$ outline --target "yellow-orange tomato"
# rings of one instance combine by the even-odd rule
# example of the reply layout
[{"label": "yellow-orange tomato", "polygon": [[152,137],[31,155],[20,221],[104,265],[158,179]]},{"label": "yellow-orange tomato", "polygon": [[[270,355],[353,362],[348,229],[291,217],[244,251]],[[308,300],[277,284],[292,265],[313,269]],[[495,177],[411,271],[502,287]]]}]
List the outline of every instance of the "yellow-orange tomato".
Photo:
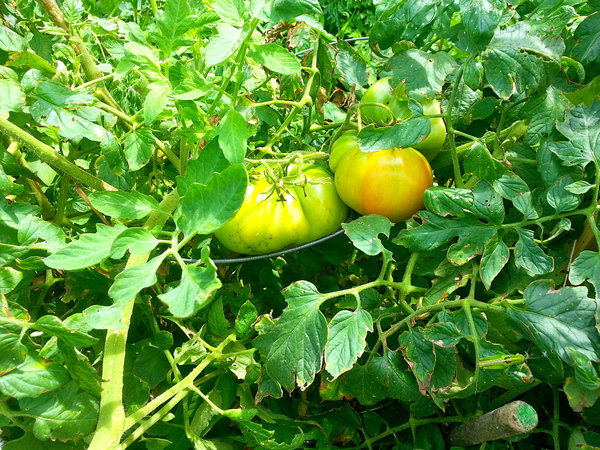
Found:
[{"label": "yellow-orange tomato", "polygon": [[361,214],[378,214],[386,217],[395,222],[404,221],[424,207],[423,198],[424,193],[433,183],[432,170],[426,158],[418,151],[412,148],[395,148],[368,153],[360,150],[356,133],[351,131],[345,133],[333,144],[330,157],[330,167],[334,174],[335,187],[342,200],[353,209]]}]

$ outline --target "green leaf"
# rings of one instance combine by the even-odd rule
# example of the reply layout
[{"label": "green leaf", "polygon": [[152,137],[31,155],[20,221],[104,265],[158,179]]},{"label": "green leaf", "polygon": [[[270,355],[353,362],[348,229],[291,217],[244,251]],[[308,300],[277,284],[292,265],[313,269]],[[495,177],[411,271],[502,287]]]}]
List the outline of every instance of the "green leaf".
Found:
[{"label": "green leaf", "polygon": [[390,58],[389,64],[393,73],[393,77],[390,83],[394,86],[401,81],[405,82],[407,90],[407,94],[412,98],[416,100],[435,97],[440,93],[448,75],[456,67],[456,63],[453,58],[446,53],[442,51],[435,53],[429,53],[416,49],[410,49]]},{"label": "green leaf", "polygon": [[25,435],[15,440],[4,443],[3,450],[21,450],[25,449],[30,450],[77,450],[80,443],[60,442],[56,441],[40,440],[26,431]]},{"label": "green leaf", "polygon": [[206,185],[214,173],[221,173],[230,165],[218,144],[218,140],[215,139],[205,146],[197,159],[193,159],[188,161],[186,173],[185,177],[178,176],[177,179],[178,192],[181,197],[185,196],[190,185],[196,183]]},{"label": "green leaf", "polygon": [[83,312],[84,317],[88,325],[95,329],[119,329],[123,327],[122,316],[123,309],[127,303],[132,300],[143,289],[156,284],[157,280],[156,273],[165,256],[164,254],[156,257],[144,264],[132,266],[128,267],[116,276],[113,284],[109,290],[109,296],[113,299],[114,304],[110,306],[105,306],[95,305],[88,308]]},{"label": "green leaf", "polygon": [[[430,119],[423,117],[416,117],[389,127],[376,127],[372,124],[362,128],[358,135],[359,141],[358,140],[361,151],[369,153],[399,147],[410,147],[424,140],[429,134],[431,130]],[[397,150],[402,152],[402,149]]]},{"label": "green leaf", "polygon": [[433,344],[426,339],[422,334],[420,330],[415,329],[411,329],[400,335],[399,339],[400,347],[406,361],[409,365],[416,378],[421,390],[425,389],[429,386],[431,377],[435,366],[435,356]]},{"label": "green leaf", "polygon": [[132,171],[138,170],[146,165],[152,156],[154,150],[155,142],[154,136],[151,130],[147,129],[135,129],[124,138],[124,154],[129,166]]},{"label": "green leaf", "polygon": [[195,40],[185,35],[188,30],[194,26],[196,19],[196,15],[192,13],[186,0],[167,0],[164,5],[164,12],[159,10],[155,16],[155,22],[157,26],[157,30],[151,30],[149,35],[157,44],[167,59],[174,51],[183,46],[189,46],[195,43]]},{"label": "green leaf", "polygon": [[212,293],[221,287],[221,283],[216,273],[216,267],[208,260],[206,260],[207,267],[203,267],[183,266],[182,278],[179,285],[163,294],[159,295],[160,300],[168,306],[169,311],[174,317],[183,318],[189,317],[210,303]]},{"label": "green leaf", "polygon": [[19,402],[22,410],[26,410],[28,415],[35,418],[33,429],[34,435],[38,438],[44,440],[76,440],[88,435],[93,431],[97,421],[98,411],[98,405],[90,395],[86,393],[78,392],[76,383],[71,382],[64,386],[51,392],[42,394],[35,398],[22,398]]},{"label": "green leaf", "polygon": [[587,297],[587,289],[582,287],[564,287],[556,291],[551,281],[541,280],[534,282],[528,286],[524,293],[525,305],[524,309],[520,310],[513,308],[508,309],[507,316],[511,324],[539,347],[542,352],[554,352],[567,363],[571,363],[572,359],[569,353],[573,348],[594,362],[599,356],[598,351],[600,340],[596,326],[595,312],[597,303]]},{"label": "green leaf", "polygon": [[588,64],[600,61],[600,49],[599,45],[600,41],[600,13],[596,12],[586,18],[579,24],[575,30],[574,37],[576,43],[571,52],[572,57],[583,64]]},{"label": "green leaf", "polygon": [[450,246],[447,255],[448,260],[453,264],[459,266],[465,264],[476,256],[482,254],[486,246],[492,238],[496,235],[497,231],[495,227],[488,227],[486,228],[473,228],[465,230],[458,235],[459,237],[458,241]]},{"label": "green leaf", "polygon": [[498,195],[491,185],[486,181],[481,181],[473,188],[473,205],[471,209],[478,218],[486,220],[495,225],[500,225],[503,223],[505,215],[504,203],[500,195]]},{"label": "green leaf", "polygon": [[49,361],[28,355],[25,361],[16,368],[8,373],[0,377],[0,390],[4,395],[20,399],[28,397],[35,398],[46,392],[54,390],[65,384],[69,380],[69,376],[67,372],[60,363]]},{"label": "green leaf", "polygon": [[347,224],[342,225],[348,236],[352,241],[355,247],[359,249],[369,256],[375,256],[385,250],[381,241],[378,236],[382,234],[389,237],[390,231],[393,224],[389,219],[379,215],[367,215],[359,218]]},{"label": "green leaf", "polygon": [[573,366],[575,370],[575,377],[578,383],[585,389],[592,390],[600,389],[600,379],[596,370],[591,360],[576,350],[570,348],[569,354],[573,362]]},{"label": "green leaf", "polygon": [[85,91],[79,91],[73,90],[55,81],[42,81],[37,85],[36,92],[38,98],[54,105],[65,108],[72,108],[96,103],[96,99],[92,95]]},{"label": "green leaf", "polygon": [[94,142],[110,142],[114,137],[104,128],[65,109],[43,100],[37,100],[30,108],[30,112],[34,120],[45,126],[52,126],[57,127],[60,135],[66,139],[72,140],[78,143],[82,138],[86,138]]},{"label": "green leaf", "polygon": [[593,286],[596,292],[596,298],[600,297],[600,253],[587,250],[580,253],[576,260],[572,263],[569,274],[569,281],[576,286],[582,284],[585,280],[589,280]]},{"label": "green leaf", "polygon": [[264,66],[268,69],[274,72],[286,75],[292,75],[300,72],[302,66],[301,65],[297,57],[295,56],[282,46],[272,43],[259,45],[255,44],[252,44],[249,50],[248,55],[260,64]]},{"label": "green leaf", "polygon": [[252,325],[257,321],[258,317],[258,312],[254,304],[250,300],[246,300],[240,308],[236,317],[235,324],[235,329],[237,334],[242,338],[247,337],[252,330]]},{"label": "green leaf", "polygon": [[344,82],[350,87],[354,86],[358,89],[366,85],[368,81],[367,72],[367,67],[366,63],[352,47],[344,41],[339,41],[336,46],[337,53],[336,54],[337,69],[340,73]]},{"label": "green leaf", "polygon": [[0,117],[4,118],[8,118],[10,111],[20,111],[25,104],[26,97],[20,86],[16,83],[10,80],[4,79],[0,79]]},{"label": "green leaf", "polygon": [[19,334],[6,333],[1,327],[0,330],[0,354],[4,355],[0,359],[0,376],[7,372],[12,370],[25,361],[25,357],[27,353],[27,349],[21,341]]},{"label": "green leaf", "polygon": [[[507,51],[513,55],[521,51],[525,51],[541,55],[553,59],[555,63],[560,63],[562,57],[565,49],[565,44],[560,34],[561,29],[556,29],[551,26],[547,27],[542,20],[535,19],[530,21],[527,20],[519,21],[502,29],[497,29],[489,45],[490,47]],[[539,76],[539,74],[524,74],[531,69],[524,66],[521,75],[526,76]],[[524,52],[520,55],[525,56]],[[538,71],[541,74],[543,70]],[[507,75],[512,72],[506,72]]]},{"label": "green leaf", "polygon": [[217,130],[219,143],[224,155],[231,164],[237,164],[243,162],[247,149],[247,140],[249,136],[247,123],[243,116],[234,109],[229,109],[219,124]]},{"label": "green leaf", "polygon": [[293,284],[283,291],[284,296],[288,304],[280,318],[272,325],[266,325],[259,333],[259,337],[254,340],[255,345],[265,357],[265,368],[270,377],[285,388],[290,390],[294,388],[296,381],[301,390],[306,389],[313,381],[316,373],[321,369],[323,354],[325,348],[327,335],[327,323],[319,307],[324,300],[314,285],[304,280]]},{"label": "green leaf", "polygon": [[499,161],[493,158],[487,148],[482,144],[478,142],[474,142],[468,150],[464,159],[464,169],[466,173],[470,173],[476,176],[480,179],[492,182],[508,172],[507,167]]},{"label": "green leaf", "polygon": [[156,82],[148,85],[148,92],[144,100],[143,109],[144,122],[148,127],[154,122],[167,106],[171,90],[169,85],[165,82]]},{"label": "green leaf", "polygon": [[10,292],[17,287],[23,278],[23,273],[11,267],[0,267],[0,294],[6,294]]},{"label": "green leaf", "polygon": [[222,172],[212,176],[206,185],[193,184],[188,187],[186,194],[181,200],[178,207],[178,215],[175,222],[187,237],[195,233],[207,235],[217,229],[229,220],[242,205],[247,187],[247,174],[243,165],[237,164],[226,169]]},{"label": "green leaf", "polygon": [[551,272],[554,268],[554,262],[553,258],[545,254],[534,240],[534,232],[528,229],[518,228],[517,230],[519,237],[514,250],[515,261],[516,265],[520,267],[533,276],[538,275],[542,275]]},{"label": "green leaf", "polygon": [[325,369],[335,378],[339,377],[342,373],[350,369],[362,354],[366,345],[366,336],[368,331],[373,331],[373,320],[370,314],[366,310],[359,309],[355,311],[342,310],[338,312],[329,323],[329,335],[325,349]]},{"label": "green leaf", "polygon": [[460,0],[459,2],[462,21],[464,27],[472,42],[481,50],[485,49],[492,37],[501,20],[506,4],[500,1],[476,0]]},{"label": "green leaf", "polygon": [[[477,239],[490,238],[496,229],[479,221],[473,216],[469,214],[461,218],[444,218],[427,211],[420,211],[419,216],[423,219],[423,223],[417,227],[401,230],[398,235],[392,242],[399,245],[403,245],[414,251],[429,251],[437,249],[451,239],[458,236],[463,236],[463,239],[469,239],[469,234],[476,234]],[[461,250],[456,248],[457,251]]]},{"label": "green leaf", "polygon": [[226,23],[221,23],[216,26],[217,34],[210,38],[208,45],[205,48],[205,62],[207,66],[213,66],[221,63],[231,56],[237,49],[241,43],[242,39],[242,29],[233,26]]},{"label": "green leaf", "polygon": [[141,254],[148,253],[154,249],[158,245],[160,241],[153,236],[151,232],[144,228],[128,228],[119,235],[112,245],[110,256],[115,259],[121,259],[128,250],[132,254]]},{"label": "green leaf", "polygon": [[142,194],[137,191],[128,192],[122,191],[102,191],[90,194],[89,196],[92,206],[104,214],[117,219],[130,219],[134,220],[141,219],[147,216],[154,210],[159,210],[159,202],[152,197]]},{"label": "green leaf", "polygon": [[9,52],[25,52],[27,49],[27,43],[24,38],[10,29],[0,24],[0,49]]},{"label": "green leaf", "polygon": [[485,246],[480,265],[480,275],[483,283],[486,289],[490,289],[492,282],[500,272],[509,260],[510,252],[508,247],[500,236],[496,233]]},{"label": "green leaf", "polygon": [[58,342],[58,347],[60,351],[65,367],[73,379],[78,382],[82,389],[96,397],[99,397],[102,391],[102,379],[97,371],[92,365],[86,356],[68,343],[68,341],[63,339]]},{"label": "green leaf", "polygon": [[567,188],[573,184],[573,177],[566,175],[557,180],[548,190],[547,196],[547,200],[551,207],[555,209],[557,213],[571,211],[577,208],[581,201],[579,196],[570,192]]},{"label": "green leaf", "polygon": [[537,89],[541,81],[541,77],[544,71],[542,60],[519,50],[515,48],[496,48],[489,51],[484,62],[484,67],[486,78],[495,94],[502,99],[508,99],[514,94]]},{"label": "green leaf", "polygon": [[467,211],[472,210],[473,202],[473,194],[472,190],[434,186],[426,190],[424,194],[424,203],[428,211],[429,211],[441,216],[446,216],[450,215],[461,216]]},{"label": "green leaf", "polygon": [[73,347],[78,348],[90,347],[97,343],[99,339],[68,326],[56,316],[47,315],[40,318],[35,322],[34,327],[36,330],[41,331],[51,336],[56,336],[57,338]]},{"label": "green leaf", "polygon": [[548,145],[551,151],[557,155],[566,166],[580,165],[584,167],[590,162],[595,161],[600,163],[600,101],[595,101],[590,108],[582,104],[572,109],[568,112],[564,121],[556,123],[556,127],[569,141],[550,142]]},{"label": "green leaf", "polygon": [[71,242],[48,257],[44,259],[44,263],[50,268],[68,270],[77,270],[92,266],[102,261],[110,255],[112,244],[125,228],[121,225],[111,227],[101,224],[97,224],[97,233],[91,233],[83,234],[75,241]]},{"label": "green leaf", "polygon": [[291,21],[297,17],[303,15],[310,15],[316,17],[321,17],[324,15],[318,0],[273,0],[271,3],[271,19],[275,22],[281,21],[286,22]]}]

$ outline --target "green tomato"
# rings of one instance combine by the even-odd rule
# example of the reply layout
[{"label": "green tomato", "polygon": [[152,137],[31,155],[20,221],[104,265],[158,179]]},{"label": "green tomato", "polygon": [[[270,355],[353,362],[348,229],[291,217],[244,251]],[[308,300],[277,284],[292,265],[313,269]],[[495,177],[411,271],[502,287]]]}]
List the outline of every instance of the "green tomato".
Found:
[{"label": "green tomato", "polygon": [[312,164],[304,164],[299,172],[296,166],[289,166],[288,175],[297,174],[296,180],[304,181],[302,185],[278,183],[276,188],[268,179],[263,170],[258,170],[250,179],[244,202],[234,217],[213,233],[223,245],[232,251],[243,254],[264,254],[280,250],[288,246],[304,244],[327,235],[339,229],[342,222],[348,216],[348,208],[341,200],[335,189],[332,176],[326,168]]},{"label": "green tomato", "polygon": [[353,209],[361,214],[379,214],[389,218],[393,223],[406,220],[424,207],[423,194],[433,183],[432,170],[426,158],[418,151],[410,147],[404,148],[398,147],[369,153],[360,151],[355,131],[345,133],[333,143],[329,163],[334,174],[335,186],[342,200]]},{"label": "green tomato", "polygon": [[[361,103],[377,103],[385,105],[390,109],[394,116],[393,118],[386,108],[375,105],[364,106],[360,108],[363,119],[366,123],[372,123],[378,126],[383,126],[391,124],[396,120],[407,120],[411,115],[408,100],[397,94],[390,84],[391,77],[387,77],[379,80],[369,87],[361,99]],[[412,147],[418,150],[430,161],[438,154],[442,147],[446,138],[446,128],[442,117],[430,119],[431,131],[427,138]],[[423,109],[423,115],[436,115],[441,113],[440,105],[438,101],[434,99],[425,99],[419,101]]]}]

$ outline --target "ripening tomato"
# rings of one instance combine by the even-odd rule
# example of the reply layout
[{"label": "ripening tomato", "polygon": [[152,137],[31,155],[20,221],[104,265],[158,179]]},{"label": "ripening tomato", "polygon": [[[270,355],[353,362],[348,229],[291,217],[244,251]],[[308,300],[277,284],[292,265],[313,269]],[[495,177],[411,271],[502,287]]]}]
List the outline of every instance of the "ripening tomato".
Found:
[{"label": "ripening tomato", "polygon": [[334,175],[335,186],[342,200],[353,209],[361,214],[379,214],[388,218],[393,222],[404,221],[424,207],[423,198],[424,193],[433,183],[432,170],[426,158],[418,151],[412,148],[395,148],[368,153],[360,150],[356,132],[350,131],[345,133],[333,143],[329,163]]},{"label": "ripening tomato", "polygon": [[264,254],[280,250],[288,246],[306,243],[325,236],[339,229],[342,222],[348,215],[348,208],[342,201],[336,191],[331,173],[325,168],[314,164],[304,164],[300,170],[294,165],[289,166],[288,175],[298,174],[295,178],[300,184],[284,184],[275,186],[260,169],[251,176],[243,204],[234,217],[214,233],[221,243],[230,250],[244,254]]},{"label": "ripening tomato", "polygon": [[[361,107],[361,113],[363,118],[366,123],[374,123],[375,125],[382,126],[390,124],[396,119],[402,120],[407,119],[411,116],[411,111],[409,107],[408,100],[403,100],[395,96],[394,90],[390,84],[391,77],[387,77],[379,80],[369,87],[361,99],[361,103],[379,103],[388,106],[395,116],[395,118],[391,117],[389,111],[382,107],[374,105]],[[446,129],[444,120],[440,117],[430,119],[431,130],[429,135],[422,141],[413,147],[421,152],[428,160],[432,160],[438,154],[442,147],[446,138]],[[424,115],[436,115],[441,113],[440,105],[438,101],[434,99],[426,99],[418,101],[422,107]]]}]

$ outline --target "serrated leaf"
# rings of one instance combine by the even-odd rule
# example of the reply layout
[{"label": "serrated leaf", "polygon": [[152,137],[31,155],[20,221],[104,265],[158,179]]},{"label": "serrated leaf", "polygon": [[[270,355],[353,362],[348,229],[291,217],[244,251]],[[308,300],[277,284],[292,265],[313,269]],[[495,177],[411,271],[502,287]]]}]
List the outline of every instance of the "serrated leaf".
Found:
[{"label": "serrated leaf", "polygon": [[572,359],[569,353],[570,349],[574,349],[595,362],[598,358],[598,351],[600,340],[596,326],[595,312],[597,303],[587,297],[587,289],[582,287],[566,287],[556,290],[551,281],[542,280],[534,282],[528,286],[524,293],[525,305],[524,309],[508,308],[507,315],[509,321],[530,340],[536,344],[543,352],[555,352],[565,363],[570,363]]},{"label": "serrated leaf", "polygon": [[45,440],[51,439],[56,440],[76,440],[88,435],[93,431],[97,421],[98,413],[98,406],[93,397],[86,393],[78,392],[76,383],[72,382],[52,392],[42,394],[35,398],[22,398],[19,402],[21,409],[26,411],[29,416],[35,417],[33,428],[34,435],[40,439]]},{"label": "serrated leaf", "polygon": [[401,230],[398,235],[392,242],[399,245],[403,245],[414,251],[430,251],[438,248],[454,237],[462,235],[465,236],[471,233],[478,233],[478,235],[484,235],[495,229],[479,221],[473,215],[466,215],[461,218],[444,218],[427,211],[422,211],[418,214],[423,220],[423,224],[417,227]]},{"label": "serrated leaf", "polygon": [[186,194],[181,200],[178,207],[178,216],[176,220],[177,225],[187,236],[197,233],[206,235],[217,229],[229,220],[242,205],[245,195],[247,184],[247,174],[243,165],[237,164],[226,169],[221,173],[213,175],[205,185],[193,184],[188,187]]},{"label": "serrated leaf", "polygon": [[473,201],[473,191],[466,189],[439,187],[434,186],[426,190],[424,194],[424,203],[427,210],[441,216],[453,215],[460,216],[472,209]]},{"label": "serrated leaf", "polygon": [[85,319],[88,325],[95,329],[121,329],[124,325],[122,315],[123,310],[126,304],[133,299],[144,288],[154,285],[157,281],[156,273],[165,257],[164,253],[143,264],[128,267],[116,276],[113,284],[109,290],[109,296],[113,299],[114,303],[109,306],[94,305],[86,309],[83,313]]},{"label": "serrated leaf", "polygon": [[589,280],[594,287],[596,293],[596,297],[600,297],[600,253],[587,250],[582,252],[572,264],[569,273],[569,281],[576,286],[582,284],[585,280]]},{"label": "serrated leaf", "polygon": [[405,81],[408,95],[412,98],[418,100],[424,98],[432,98],[436,96],[440,93],[447,76],[456,66],[455,60],[449,55],[442,51],[435,53],[429,53],[416,49],[410,49],[392,57],[389,62],[393,75],[391,82],[392,86],[401,81]]},{"label": "serrated leaf", "polygon": [[41,331],[51,336],[55,336],[64,342],[75,348],[82,348],[92,346],[98,342],[99,339],[68,326],[56,316],[47,315],[41,317],[35,322],[34,327],[36,330]]},{"label": "serrated leaf", "polygon": [[600,50],[598,44],[600,41],[600,14],[596,12],[583,20],[577,27],[574,34],[575,44],[571,52],[572,57],[583,64],[588,64],[600,61]]},{"label": "serrated leaf", "polygon": [[194,44],[195,40],[185,35],[188,30],[195,25],[196,15],[192,13],[186,0],[167,0],[164,5],[164,12],[159,10],[155,17],[155,22],[157,26],[157,30],[151,30],[149,35],[157,44],[167,59],[174,51],[183,46],[188,46]]},{"label": "serrated leaf", "polygon": [[[525,20],[519,21],[502,29],[497,29],[489,46],[495,49],[512,50],[518,52],[522,50],[536,54],[539,54],[552,59],[559,64],[565,49],[565,44],[560,34],[560,29],[554,29],[552,26],[548,27],[540,20],[536,19],[534,20]],[[526,71],[530,68],[524,68]]]},{"label": "serrated leaf", "polygon": [[509,260],[510,252],[508,247],[500,236],[496,233],[485,246],[480,265],[480,275],[483,283],[486,289],[490,289],[492,282],[500,272]]},{"label": "serrated leaf", "polygon": [[362,128],[358,135],[358,141],[361,151],[369,153],[399,147],[410,147],[424,140],[429,134],[431,130],[430,119],[423,117],[416,117],[389,127],[376,127],[372,124]]},{"label": "serrated leaf", "polygon": [[10,29],[0,24],[0,49],[9,52],[25,52],[27,48],[27,44],[24,38]]},{"label": "serrated leaf", "polygon": [[147,86],[148,92],[144,100],[143,109],[144,125],[150,126],[154,122],[167,106],[171,90],[169,86],[166,82],[155,82],[157,83],[152,83]]},{"label": "serrated leaf", "polygon": [[506,4],[500,1],[476,0],[462,0],[459,2],[462,21],[464,27],[472,41],[480,50],[485,49],[494,34],[496,28],[499,24]]},{"label": "serrated leaf", "polygon": [[484,63],[484,67],[486,78],[494,92],[501,98],[506,100],[514,94],[537,89],[541,81],[541,77],[544,71],[542,60],[519,50],[515,48],[495,48],[487,52],[487,57]]},{"label": "serrated leaf", "polygon": [[545,254],[534,240],[534,232],[527,229],[517,228],[519,239],[515,245],[514,253],[516,265],[522,268],[528,273],[532,275],[542,275],[551,272],[554,268],[554,262],[553,258]]},{"label": "serrated leaf", "polygon": [[458,242],[451,245],[448,251],[447,257],[450,262],[455,265],[463,265],[465,264],[476,256],[482,254],[485,247],[492,238],[496,235],[497,231],[495,227],[488,227],[486,228],[471,228],[464,231],[459,234]]},{"label": "serrated leaf", "polygon": [[556,127],[569,141],[550,142],[548,145],[551,151],[557,155],[562,161],[564,165],[570,166],[577,165],[582,165],[584,168],[588,163],[593,161],[600,162],[600,101],[595,101],[590,108],[582,104],[570,110],[567,114],[564,122],[557,122]]},{"label": "serrated leaf", "polygon": [[142,194],[137,191],[126,192],[124,191],[102,191],[90,194],[89,198],[93,206],[102,213],[117,219],[129,219],[136,220],[141,219],[147,216],[154,210],[160,210],[158,201],[152,197]]},{"label": "serrated leaf", "polygon": [[478,218],[486,220],[495,225],[500,225],[504,222],[505,212],[503,200],[487,181],[481,181],[473,188],[473,205],[471,210]]},{"label": "serrated leaf", "polygon": [[327,323],[319,308],[324,298],[310,282],[301,281],[293,284],[283,291],[284,296],[288,304],[280,318],[276,320],[274,325],[268,325],[259,331],[259,337],[254,340],[255,345],[265,357],[265,368],[272,379],[287,389],[294,389],[296,381],[301,390],[306,389],[313,381],[316,373],[320,370],[327,337]]},{"label": "serrated leaf", "polygon": [[144,228],[128,228],[119,235],[112,244],[110,256],[115,259],[121,259],[128,250],[132,254],[141,254],[148,253],[154,249],[158,245],[160,241],[153,236],[151,232]]},{"label": "serrated leaf", "polygon": [[218,141],[225,157],[232,164],[236,164],[241,163],[246,155],[248,134],[248,126],[246,121],[240,113],[233,109],[229,109],[219,124],[217,129],[218,137]]},{"label": "serrated leaf", "polygon": [[185,177],[177,176],[177,186],[178,192],[181,197],[185,196],[190,185],[194,183],[206,185],[214,173],[221,173],[230,165],[223,153],[218,143],[218,139],[213,139],[210,143],[205,146],[200,153],[197,159],[193,159],[188,161],[186,173]]},{"label": "serrated leaf", "polygon": [[432,373],[435,367],[435,356],[433,344],[426,339],[422,334],[420,330],[412,329],[400,334],[399,341],[400,347],[406,361],[417,379],[421,392],[429,386]]},{"label": "serrated leaf", "polygon": [[242,29],[238,28],[226,23],[220,23],[216,28],[218,33],[210,38],[208,45],[205,48],[205,62],[207,66],[211,66],[219,64],[224,61],[234,53],[241,43],[242,39]]},{"label": "serrated leaf", "polygon": [[210,303],[212,293],[221,287],[221,283],[216,273],[216,266],[209,261],[207,267],[184,266],[183,269],[181,282],[178,286],[165,293],[158,296],[162,302],[166,304],[170,312],[174,317],[181,318],[189,317]]},{"label": "serrated leaf", "polygon": [[507,168],[499,161],[493,158],[487,148],[482,144],[478,142],[474,142],[468,150],[464,159],[464,168],[466,173],[472,173],[480,179],[492,182],[507,173]]},{"label": "serrated leaf", "polygon": [[138,170],[146,165],[152,156],[155,145],[154,137],[151,130],[147,129],[135,129],[124,138],[124,154],[129,166],[132,171]]},{"label": "serrated leaf", "polygon": [[77,90],[73,90],[57,82],[47,80],[49,81],[43,81],[38,84],[36,90],[37,97],[59,107],[70,108],[85,105],[89,105],[95,103],[96,101],[95,97],[85,91]]},{"label": "serrated leaf", "polygon": [[329,323],[329,330],[327,343],[325,349],[325,369],[335,378],[339,377],[343,372],[351,369],[353,365],[362,354],[366,345],[366,336],[368,331],[373,331],[373,320],[370,314],[364,310],[360,309],[355,311],[342,310],[337,313]]},{"label": "serrated leaf", "polygon": [[0,390],[4,395],[20,399],[28,397],[35,398],[46,392],[56,389],[65,384],[69,380],[69,376],[67,372],[60,363],[50,361],[46,361],[40,358],[28,355],[25,361],[16,368],[8,373],[0,377]]},{"label": "serrated leaf", "polygon": [[367,74],[367,67],[366,63],[349,44],[344,41],[339,41],[336,46],[337,53],[336,54],[337,69],[340,73],[343,81],[350,87],[354,86],[359,89],[368,83]]},{"label": "serrated leaf", "polygon": [[382,234],[389,237],[390,230],[393,224],[389,219],[379,215],[366,215],[347,224],[342,225],[348,236],[352,241],[355,247],[359,249],[369,256],[375,256],[382,252],[384,248],[378,236]]},{"label": "serrated leaf", "polygon": [[245,301],[240,308],[236,317],[235,324],[236,333],[243,338],[249,334],[252,330],[252,326],[258,318],[258,312],[253,303],[249,300]]},{"label": "serrated leaf", "polygon": [[274,72],[286,75],[292,75],[298,73],[302,67],[297,57],[295,56],[282,46],[273,43],[259,45],[255,44],[251,46],[248,55],[260,64],[264,66],[268,69]]},{"label": "serrated leaf", "polygon": [[548,189],[547,200],[551,207],[555,209],[557,213],[571,211],[577,208],[581,201],[579,196],[567,190],[568,186],[572,185],[573,181],[572,176],[567,175],[560,178]]},{"label": "serrated leaf", "polygon": [[97,233],[91,233],[83,234],[75,241],[68,244],[43,260],[46,265],[51,268],[67,270],[77,270],[92,266],[102,261],[110,255],[111,247],[114,241],[125,228],[121,225],[111,227],[101,224],[97,224]]}]

